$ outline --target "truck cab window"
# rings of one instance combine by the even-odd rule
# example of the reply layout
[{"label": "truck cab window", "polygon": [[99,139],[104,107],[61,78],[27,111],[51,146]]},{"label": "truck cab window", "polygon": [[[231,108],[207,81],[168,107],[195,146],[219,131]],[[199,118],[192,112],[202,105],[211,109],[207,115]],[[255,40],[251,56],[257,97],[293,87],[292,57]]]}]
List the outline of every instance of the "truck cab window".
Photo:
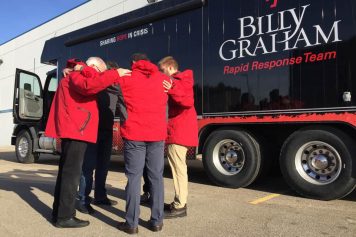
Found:
[{"label": "truck cab window", "polygon": [[33,95],[37,96],[41,96],[41,93],[40,86],[36,77],[28,74],[22,73],[20,73],[20,84],[19,89],[22,90],[20,89],[27,91],[28,94],[29,92],[33,93]]},{"label": "truck cab window", "polygon": [[48,92],[55,92],[57,90],[58,84],[58,79],[56,77],[52,77],[50,81],[49,87],[48,88]]}]

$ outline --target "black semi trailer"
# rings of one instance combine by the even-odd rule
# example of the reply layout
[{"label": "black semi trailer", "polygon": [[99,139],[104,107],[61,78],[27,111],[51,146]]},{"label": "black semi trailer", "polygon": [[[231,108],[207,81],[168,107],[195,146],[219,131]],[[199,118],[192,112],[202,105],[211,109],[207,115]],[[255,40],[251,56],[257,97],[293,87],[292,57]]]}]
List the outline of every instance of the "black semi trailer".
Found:
[{"label": "black semi trailer", "polygon": [[[356,2],[352,0],[205,0],[163,0],[145,7],[47,41],[42,54],[42,63],[55,65],[60,73],[68,58],[79,58],[83,60],[91,56],[99,56],[106,60],[117,61],[121,67],[130,67],[129,56],[137,52],[146,52],[154,63],[166,55],[172,55],[177,59],[182,69],[189,68],[194,70],[195,80],[195,104],[198,114],[199,130],[199,146],[195,153],[201,154],[205,169],[212,180],[219,185],[238,188],[248,186],[277,160],[285,179],[292,188],[305,197],[327,200],[341,198],[354,190],[356,183],[355,153],[356,143],[356,105],[353,97],[356,93],[356,60],[354,54],[356,50]],[[53,139],[44,137],[42,133],[53,92],[48,92],[51,82],[47,82],[43,93],[39,93],[30,102],[22,98],[27,92],[24,83],[19,82],[15,94],[14,120],[18,125],[14,132],[13,143],[17,145],[19,161],[34,161],[40,152],[55,152],[56,143]],[[31,109],[37,108],[38,114],[25,110],[32,102]],[[18,69],[18,80],[27,73]],[[49,78],[55,78],[52,73]]]}]

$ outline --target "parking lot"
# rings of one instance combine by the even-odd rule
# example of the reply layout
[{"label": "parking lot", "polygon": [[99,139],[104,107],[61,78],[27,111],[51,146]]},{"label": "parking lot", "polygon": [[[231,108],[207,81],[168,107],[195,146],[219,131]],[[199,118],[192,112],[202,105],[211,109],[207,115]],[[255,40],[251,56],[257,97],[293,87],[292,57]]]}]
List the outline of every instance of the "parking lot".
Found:
[{"label": "parking lot", "polygon": [[[201,161],[189,161],[189,185],[188,216],[185,218],[165,220],[163,231],[158,233],[154,233],[147,229],[147,221],[150,215],[149,208],[141,205],[141,216],[139,230],[139,236],[344,236],[356,236],[356,192],[350,193],[345,199],[326,202],[301,198],[285,184],[280,174],[270,175],[247,188],[233,189],[218,187],[212,184],[204,172]],[[103,208],[95,206],[96,213],[91,216],[77,212],[77,217],[90,220],[90,226],[82,229],[58,229],[52,226],[50,221],[53,192],[57,172],[58,156],[43,155],[37,164],[23,164],[17,163],[12,146],[0,149],[0,230],[1,236],[91,236],[111,236],[126,235],[115,228],[118,221],[123,221],[125,204],[124,191],[126,180],[123,170],[123,160],[119,157],[113,157],[107,182],[108,192],[111,198],[120,202],[116,206]],[[173,197],[173,184],[168,164],[165,165],[165,201],[170,202]]]}]

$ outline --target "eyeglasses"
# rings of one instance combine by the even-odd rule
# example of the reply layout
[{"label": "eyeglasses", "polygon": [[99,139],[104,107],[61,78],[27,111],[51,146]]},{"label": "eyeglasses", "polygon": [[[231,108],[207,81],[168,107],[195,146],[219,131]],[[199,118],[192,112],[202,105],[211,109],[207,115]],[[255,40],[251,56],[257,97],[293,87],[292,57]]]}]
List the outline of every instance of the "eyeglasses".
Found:
[{"label": "eyeglasses", "polygon": [[98,72],[102,73],[100,72],[102,72],[99,68],[99,67],[93,64],[92,66],[96,68]]}]

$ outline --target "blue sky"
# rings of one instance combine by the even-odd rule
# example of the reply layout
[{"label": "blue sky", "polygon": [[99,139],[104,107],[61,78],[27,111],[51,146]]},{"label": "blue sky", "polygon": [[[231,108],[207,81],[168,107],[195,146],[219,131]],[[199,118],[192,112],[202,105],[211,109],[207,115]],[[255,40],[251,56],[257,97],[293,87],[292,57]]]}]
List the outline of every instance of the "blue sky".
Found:
[{"label": "blue sky", "polygon": [[88,0],[7,0],[2,2],[0,8],[0,45],[9,40],[41,24],[73,8],[87,1]]}]

